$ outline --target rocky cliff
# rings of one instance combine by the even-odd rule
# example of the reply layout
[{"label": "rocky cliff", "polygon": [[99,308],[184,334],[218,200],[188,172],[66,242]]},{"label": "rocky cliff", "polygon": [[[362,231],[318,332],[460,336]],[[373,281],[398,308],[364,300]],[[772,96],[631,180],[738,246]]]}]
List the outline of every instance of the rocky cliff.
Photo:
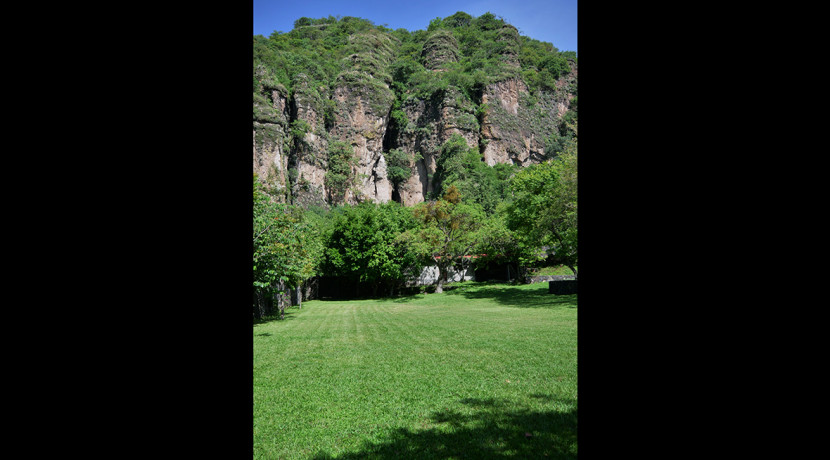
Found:
[{"label": "rocky cliff", "polygon": [[[478,148],[482,161],[491,166],[502,163],[524,166],[544,160],[554,154],[550,146],[570,118],[566,115],[575,107],[577,67],[575,58],[567,60],[567,67],[553,83],[531,89],[526,80],[534,75],[523,69],[520,59],[523,40],[513,25],[502,24],[499,28],[481,29],[495,37],[491,60],[497,60],[500,75],[488,75],[481,71],[468,78],[477,80],[465,86],[463,67],[458,63],[472,47],[460,45],[452,29],[440,29],[421,34],[423,39],[418,48],[401,40],[387,29],[371,27],[348,35],[342,42],[343,52],[336,64],[339,70],[328,86],[302,72],[290,76],[290,90],[277,81],[280,69],[255,62],[254,73],[253,167],[259,179],[276,199],[306,206],[329,206],[342,203],[353,204],[366,200],[384,202],[395,200],[409,206],[428,199],[434,191],[433,177],[441,147],[453,134],[460,134],[471,148]],[[390,171],[390,152],[407,159],[402,168],[409,168],[408,178],[392,181]],[[411,57],[418,72],[408,87],[400,83],[403,65]],[[317,27],[314,33],[324,33],[326,24]]]}]

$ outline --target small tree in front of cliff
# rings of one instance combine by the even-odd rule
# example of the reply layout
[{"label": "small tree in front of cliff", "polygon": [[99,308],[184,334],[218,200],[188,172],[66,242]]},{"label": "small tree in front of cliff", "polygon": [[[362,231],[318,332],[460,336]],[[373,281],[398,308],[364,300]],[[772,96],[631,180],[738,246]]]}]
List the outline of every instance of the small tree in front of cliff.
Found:
[{"label": "small tree in front of cliff", "polygon": [[438,267],[439,273],[435,293],[443,293],[443,286],[447,279],[450,268],[463,256],[468,256],[475,245],[475,232],[482,218],[480,207],[463,203],[457,187],[451,186],[440,200],[423,203],[415,207],[413,211],[415,217],[422,226],[410,235],[410,239],[420,254],[433,263]]},{"label": "small tree in front of cliff", "polygon": [[336,141],[330,143],[328,148],[327,169],[324,180],[329,196],[329,201],[333,204],[342,202],[353,181],[352,167],[358,164],[352,147],[348,142]]}]

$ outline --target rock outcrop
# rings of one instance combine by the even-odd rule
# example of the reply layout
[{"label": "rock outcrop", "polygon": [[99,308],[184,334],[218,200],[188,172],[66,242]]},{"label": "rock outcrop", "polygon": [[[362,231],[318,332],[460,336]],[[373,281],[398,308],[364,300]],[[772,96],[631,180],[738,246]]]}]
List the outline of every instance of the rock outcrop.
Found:
[{"label": "rock outcrop", "polygon": [[324,115],[327,97],[326,88],[313,88],[309,86],[306,75],[299,73],[294,82],[295,91],[292,103],[292,112],[294,142],[289,164],[289,173],[293,203],[305,206],[327,206],[328,202],[325,178],[328,165],[326,152],[328,148],[329,137],[325,128]]},{"label": "rock outcrop", "polygon": [[437,160],[442,145],[455,133],[462,134],[469,148],[477,148],[480,139],[479,124],[475,114],[475,104],[463,93],[455,87],[451,87],[443,93],[443,98],[425,100],[414,98],[406,100],[403,109],[409,122],[399,134],[395,143],[406,151],[416,153],[420,159],[411,163],[411,175],[407,181],[400,185],[398,191],[401,203],[408,206],[424,201],[433,191],[433,176],[436,172]]},{"label": "rock outcrop", "polygon": [[[344,203],[355,204],[364,200],[372,200],[378,202],[385,202],[391,200],[392,188],[386,176],[386,170],[383,152],[383,141],[389,120],[389,114],[394,95],[388,84],[368,75],[349,75],[339,80],[333,96],[337,108],[334,126],[330,133],[333,138],[351,144],[356,158],[356,164],[353,170],[354,180],[343,199]],[[339,198],[333,197],[335,201]]]},{"label": "rock outcrop", "polygon": [[519,78],[509,79],[486,86],[482,96],[483,115],[481,124],[482,152],[485,162],[491,166],[500,163],[510,163],[523,166],[543,161],[549,154],[546,149],[551,136],[560,126],[565,115],[570,108],[574,96],[568,90],[568,85],[576,83],[576,68],[573,64],[572,72],[557,82],[558,89],[554,92],[538,92],[532,95],[523,81]]},{"label": "rock outcrop", "polygon": [[[259,93],[255,93],[253,104],[253,170],[263,183],[267,184],[269,193],[281,201],[285,200],[288,184],[287,179],[288,159],[289,155],[288,130],[290,114],[288,108],[288,95],[284,87],[276,85],[272,87],[261,87]],[[265,73],[264,68],[259,71]]]}]

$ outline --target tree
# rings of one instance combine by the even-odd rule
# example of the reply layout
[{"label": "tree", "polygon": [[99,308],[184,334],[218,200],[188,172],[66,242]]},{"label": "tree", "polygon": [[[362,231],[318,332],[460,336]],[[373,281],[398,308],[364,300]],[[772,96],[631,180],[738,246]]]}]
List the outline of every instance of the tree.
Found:
[{"label": "tree", "polygon": [[314,275],[322,255],[322,247],[319,235],[313,226],[305,219],[304,212],[301,208],[281,203],[274,203],[269,196],[263,192],[261,185],[254,174],[253,201],[253,287],[257,300],[254,314],[260,318],[266,314],[263,301],[269,296],[276,298],[281,318],[287,301],[287,289],[298,288],[301,283]]},{"label": "tree", "polygon": [[524,254],[524,247],[514,232],[508,227],[504,212],[496,212],[484,219],[476,233],[475,239],[476,243],[473,250],[476,255],[475,265],[480,269],[494,264],[509,264],[513,269],[513,273],[519,274],[521,256]]},{"label": "tree", "polygon": [[326,173],[324,178],[324,182],[329,194],[329,200],[332,202],[342,202],[348,189],[353,185],[354,180],[352,169],[357,163],[352,146],[348,142],[336,141],[330,143],[328,147],[328,163]]},{"label": "tree", "polygon": [[527,246],[540,248],[547,247],[553,250],[557,259],[577,274],[578,255],[577,220],[577,144],[572,144],[555,159],[525,168],[517,173],[511,181],[510,188],[515,200],[509,206],[507,216],[509,226]]},{"label": "tree", "polygon": [[325,239],[326,243],[324,268],[327,274],[344,278],[355,287],[359,295],[361,286],[370,287],[374,297],[381,288],[391,295],[402,285],[411,273],[420,269],[417,258],[407,241],[399,238],[400,234],[415,227],[416,223],[410,211],[398,203],[392,202],[379,205],[371,202],[365,202],[355,206],[344,206],[334,215]]},{"label": "tree", "polygon": [[464,256],[469,256],[475,244],[475,231],[478,227],[483,214],[479,206],[464,204],[456,187],[451,186],[440,200],[420,204],[413,208],[414,217],[421,223],[421,227],[410,234],[410,240],[422,257],[432,262],[438,267],[439,273],[435,293],[443,293],[443,285],[446,281],[449,270],[459,259],[463,260]]},{"label": "tree", "polygon": [[446,18],[444,18],[443,23],[449,27],[455,28],[458,27],[462,27],[470,25],[472,21],[472,16],[462,11],[459,11],[454,14]]},{"label": "tree", "polygon": [[388,150],[385,155],[387,166],[387,178],[393,183],[395,187],[399,187],[403,183],[411,176],[412,168],[412,164],[423,158],[418,152],[411,154],[400,148]]}]

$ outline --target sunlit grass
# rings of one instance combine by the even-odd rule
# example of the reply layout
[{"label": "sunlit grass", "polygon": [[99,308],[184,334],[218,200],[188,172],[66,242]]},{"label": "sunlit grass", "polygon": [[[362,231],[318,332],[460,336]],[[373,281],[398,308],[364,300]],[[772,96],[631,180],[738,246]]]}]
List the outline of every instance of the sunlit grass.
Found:
[{"label": "sunlit grass", "polygon": [[483,458],[498,456],[576,458],[577,380],[577,297],[548,295],[548,283],[519,286],[467,282],[454,285],[441,294],[423,294],[395,299],[304,302],[301,310],[289,309],[285,321],[271,321],[254,326],[254,456],[258,458]]},{"label": "sunlit grass", "polygon": [[568,267],[564,265],[553,265],[531,270],[531,274],[535,276],[573,276],[574,272]]}]

